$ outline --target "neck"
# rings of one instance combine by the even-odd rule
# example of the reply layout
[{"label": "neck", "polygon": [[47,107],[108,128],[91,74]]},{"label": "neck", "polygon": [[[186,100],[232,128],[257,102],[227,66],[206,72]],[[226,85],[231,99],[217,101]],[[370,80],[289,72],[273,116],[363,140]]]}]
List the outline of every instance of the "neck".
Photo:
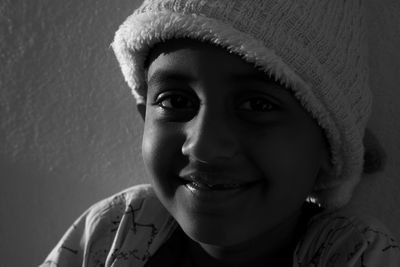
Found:
[{"label": "neck", "polygon": [[196,242],[190,239],[190,254],[194,262],[199,266],[220,267],[227,266],[263,266],[267,263],[271,264],[275,263],[281,266],[290,266],[292,263],[293,252],[296,244],[297,230],[300,214],[296,214],[284,222],[265,232],[247,241],[231,246],[218,246]]}]

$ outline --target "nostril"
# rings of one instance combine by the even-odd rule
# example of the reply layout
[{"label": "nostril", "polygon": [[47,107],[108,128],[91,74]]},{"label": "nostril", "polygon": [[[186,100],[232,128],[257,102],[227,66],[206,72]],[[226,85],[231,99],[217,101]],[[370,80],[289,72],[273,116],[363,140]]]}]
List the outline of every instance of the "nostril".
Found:
[{"label": "nostril", "polygon": [[185,143],[182,146],[182,154],[196,161],[203,162],[213,162],[219,159],[228,159],[233,158],[236,154],[238,150],[238,146],[235,141],[221,138],[207,138],[201,137],[194,139],[187,139]]},{"label": "nostril", "polygon": [[218,114],[216,109],[211,113],[210,108],[206,109],[204,106],[200,111],[196,118],[186,125],[185,133],[186,139],[182,147],[182,154],[197,161],[204,162],[213,162],[219,158],[228,159],[233,157],[238,151],[238,138],[237,134],[228,123],[229,120],[220,110]]}]

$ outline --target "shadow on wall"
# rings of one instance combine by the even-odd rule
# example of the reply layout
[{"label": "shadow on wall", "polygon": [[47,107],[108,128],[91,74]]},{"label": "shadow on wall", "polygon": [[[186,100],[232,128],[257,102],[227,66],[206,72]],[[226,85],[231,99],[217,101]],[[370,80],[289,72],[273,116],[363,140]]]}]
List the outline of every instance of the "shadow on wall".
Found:
[{"label": "shadow on wall", "polygon": [[1,192],[0,197],[0,211],[1,223],[0,234],[1,238],[0,245],[0,250],[6,266],[30,266],[34,263],[38,263],[65,229],[71,222],[71,218],[76,217],[81,210],[61,209],[71,203],[70,197],[68,192],[77,191],[82,191],[73,197],[76,198],[80,195],[83,196],[89,191],[84,192],[82,186],[78,186],[74,180],[62,179],[58,177],[65,177],[63,174],[54,172],[46,172],[37,168],[37,164],[26,162],[11,162],[3,157],[0,160],[0,174],[1,178],[0,183]]},{"label": "shadow on wall", "polygon": [[[0,216],[1,220],[0,227],[0,251],[6,266],[32,266],[32,263],[38,264],[42,261],[66,230],[81,213],[97,201],[136,183],[145,181],[130,181],[119,179],[108,181],[104,179],[95,182],[92,177],[85,179],[72,178],[78,176],[74,170],[64,170],[58,169],[50,172],[39,168],[38,164],[34,162],[11,162],[6,158],[0,156],[0,186],[1,190],[0,199]],[[24,255],[23,257],[17,255]]]}]

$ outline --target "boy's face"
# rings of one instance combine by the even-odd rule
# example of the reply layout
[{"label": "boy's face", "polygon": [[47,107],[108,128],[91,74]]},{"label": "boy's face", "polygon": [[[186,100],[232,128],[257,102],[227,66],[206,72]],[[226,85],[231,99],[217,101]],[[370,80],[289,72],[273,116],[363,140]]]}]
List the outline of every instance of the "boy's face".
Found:
[{"label": "boy's face", "polygon": [[196,241],[209,244],[230,246],[244,242],[284,225],[296,224],[301,207],[312,188],[319,172],[329,159],[322,131],[315,122],[292,95],[290,91],[236,55],[230,54],[223,48],[188,40],[174,40],[157,46],[151,53],[147,77],[148,86],[142,151],[146,168],[152,180],[157,196],[187,234]]}]

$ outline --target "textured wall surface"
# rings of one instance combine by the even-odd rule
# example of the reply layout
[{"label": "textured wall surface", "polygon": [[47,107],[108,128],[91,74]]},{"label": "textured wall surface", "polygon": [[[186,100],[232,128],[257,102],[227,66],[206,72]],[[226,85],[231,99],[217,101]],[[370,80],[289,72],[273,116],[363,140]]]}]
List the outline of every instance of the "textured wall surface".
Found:
[{"label": "textured wall surface", "polygon": [[[39,0],[32,1],[14,0],[1,0],[0,5],[0,230],[0,253],[3,266],[32,266],[41,262],[73,220],[92,203],[130,185],[146,181],[140,155],[142,123],[136,112],[133,100],[123,80],[109,45],[118,26],[136,5],[138,1],[128,0],[87,0],[83,1]],[[369,0],[371,61],[372,72],[371,81],[375,96],[375,105],[371,126],[387,151],[389,158],[386,171],[380,175],[366,176],[356,195],[352,206],[359,212],[371,214],[385,222],[388,227],[400,237],[400,178],[400,104],[400,49],[400,3],[396,0],[373,1]]]},{"label": "textured wall surface", "polygon": [[41,0],[30,1],[18,0],[1,0],[0,5],[0,206],[0,253],[2,260],[1,266],[34,266],[42,260],[74,219],[94,202],[126,187],[144,181],[140,152],[142,122],[137,115],[133,100],[122,77],[110,46],[115,30],[136,5],[136,0],[87,0],[83,1]]},{"label": "textured wall surface", "polygon": [[359,212],[373,215],[385,223],[396,235],[400,240],[400,122],[400,18],[400,1],[396,0],[385,0],[381,1],[367,0],[367,9],[369,17],[369,35],[371,79],[371,86],[374,96],[374,100],[373,113],[370,122],[370,127],[379,139],[386,152],[388,157],[385,172],[365,177],[357,190],[353,201],[353,205]]}]

